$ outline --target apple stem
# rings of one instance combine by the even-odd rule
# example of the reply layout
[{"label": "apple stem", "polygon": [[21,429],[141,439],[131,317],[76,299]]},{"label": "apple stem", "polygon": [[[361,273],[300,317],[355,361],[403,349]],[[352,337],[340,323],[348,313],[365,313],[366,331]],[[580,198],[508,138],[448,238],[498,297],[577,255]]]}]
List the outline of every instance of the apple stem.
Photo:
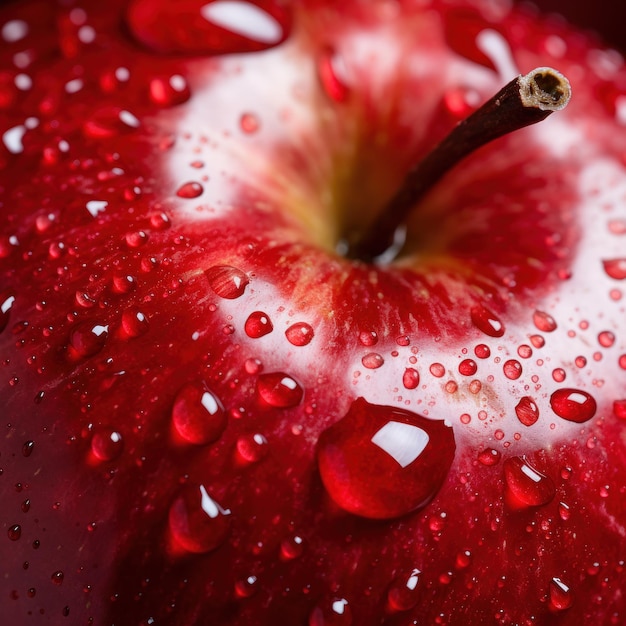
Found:
[{"label": "apple stem", "polygon": [[402,226],[415,206],[440,179],[461,160],[480,147],[504,135],[543,120],[553,112],[564,108],[570,100],[571,90],[568,79],[552,68],[540,67],[514,79],[471,115],[457,125],[442,142],[437,145],[426,157],[409,171],[402,185],[386,206],[357,241],[351,245],[348,253],[348,257],[374,262],[392,247],[396,231]]}]

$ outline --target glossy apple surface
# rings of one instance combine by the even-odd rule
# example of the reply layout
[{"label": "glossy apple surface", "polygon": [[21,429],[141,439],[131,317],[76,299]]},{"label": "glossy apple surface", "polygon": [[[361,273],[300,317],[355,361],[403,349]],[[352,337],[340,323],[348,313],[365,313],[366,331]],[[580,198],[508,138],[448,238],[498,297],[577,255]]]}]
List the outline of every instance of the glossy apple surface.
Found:
[{"label": "glossy apple surface", "polygon": [[[2,7],[0,330],[2,386],[0,597],[9,623],[270,625],[476,624],[622,624],[626,618],[626,455],[626,314],[623,287],[626,276],[626,74],[621,57],[559,20],[504,3],[455,1],[240,3],[225,2],[136,0],[75,5],[22,1]],[[346,243],[359,237],[401,182],[405,173],[458,123],[518,73],[553,65],[570,78],[574,96],[566,110],[479,150],[455,169],[416,207],[406,227],[405,243],[394,258],[374,265],[341,255]]]}]

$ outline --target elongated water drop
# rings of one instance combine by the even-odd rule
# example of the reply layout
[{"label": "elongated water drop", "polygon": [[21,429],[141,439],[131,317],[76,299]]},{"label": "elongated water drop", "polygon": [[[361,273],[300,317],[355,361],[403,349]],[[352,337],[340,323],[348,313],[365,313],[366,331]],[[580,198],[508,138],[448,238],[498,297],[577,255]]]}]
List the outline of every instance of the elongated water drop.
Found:
[{"label": "elongated water drop", "polygon": [[499,318],[492,311],[481,305],[471,308],[470,315],[472,322],[480,331],[489,336],[494,337],[502,337],[505,331],[505,327]]},{"label": "elongated water drop", "polygon": [[595,399],[588,393],[584,391],[574,389],[564,388],[556,391],[550,396],[550,404],[555,414],[564,419],[571,422],[582,423],[588,421],[596,414],[597,406]]},{"label": "elongated water drop", "polygon": [[506,502],[512,509],[522,509],[546,505],[553,499],[556,491],[552,480],[538,471],[523,457],[518,456],[507,459],[504,464],[505,490]]},{"label": "elongated water drop", "polygon": [[249,279],[245,273],[239,269],[228,265],[223,265],[219,266],[214,266],[206,270],[205,274],[209,282],[211,289],[219,296],[226,299],[235,299],[241,296],[244,292],[249,283]]}]

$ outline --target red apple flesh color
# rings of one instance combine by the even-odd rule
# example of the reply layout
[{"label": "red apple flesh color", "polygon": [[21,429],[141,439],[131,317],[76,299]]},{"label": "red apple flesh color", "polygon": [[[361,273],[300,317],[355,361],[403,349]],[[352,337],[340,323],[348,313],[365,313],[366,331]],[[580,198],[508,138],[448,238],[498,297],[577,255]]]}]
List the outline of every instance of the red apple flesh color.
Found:
[{"label": "red apple flesh color", "polygon": [[[623,293],[626,271],[626,69],[620,56],[558,19],[494,0],[298,1],[117,0],[75,3],[28,0],[0,8],[0,391],[3,436],[0,440],[0,604],[6,624],[343,625],[620,625],[626,622],[626,436],[626,314]],[[413,169],[456,127],[511,80],[538,67],[556,67],[571,81],[573,97],[566,110],[477,149],[426,190],[406,217],[404,240],[391,258],[375,263],[341,254],[351,236],[373,223]]]}]

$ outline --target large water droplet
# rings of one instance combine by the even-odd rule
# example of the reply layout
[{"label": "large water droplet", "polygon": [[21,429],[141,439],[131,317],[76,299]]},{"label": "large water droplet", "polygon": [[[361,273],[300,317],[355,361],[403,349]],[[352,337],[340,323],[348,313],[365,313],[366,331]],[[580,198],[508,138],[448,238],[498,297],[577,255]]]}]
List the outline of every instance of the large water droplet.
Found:
[{"label": "large water droplet", "polygon": [[161,53],[214,54],[236,53],[263,50],[281,43],[288,34],[289,16],[283,4],[278,2],[264,2],[263,8],[252,2],[241,0],[179,0],[173,3],[168,0],[132,0],[127,12],[127,22],[134,37],[150,49]]},{"label": "large water droplet", "polygon": [[413,569],[407,574],[401,575],[396,577],[388,588],[387,597],[387,603],[388,607],[391,612],[400,612],[407,611],[413,608],[417,605],[421,591],[421,586],[419,585],[421,572],[417,569]]},{"label": "large water droplet", "polygon": [[247,335],[252,338],[259,338],[268,334],[273,330],[273,325],[268,315],[260,311],[252,312],[247,319],[244,327]]},{"label": "large water droplet", "polygon": [[386,519],[397,517],[425,506],[435,495],[448,474],[456,448],[452,429],[441,421],[430,420],[408,411],[392,407],[373,405],[360,398],[353,402],[346,416],[323,432],[318,443],[317,458],[322,481],[333,500],[346,511],[369,518]]},{"label": "large water droplet", "polygon": [[290,326],[285,332],[285,336],[292,345],[299,346],[303,346],[307,345],[312,341],[314,334],[313,328],[307,323],[301,321]]},{"label": "large water droplet", "polygon": [[249,279],[245,273],[237,268],[227,265],[214,266],[206,270],[205,274],[209,282],[211,289],[219,296],[226,299],[235,299],[241,296],[249,283]]},{"label": "large water droplet", "polygon": [[553,481],[533,468],[524,457],[516,456],[506,460],[504,464],[505,492],[507,504],[514,509],[521,509],[545,505],[551,501],[555,494],[555,487]]},{"label": "large water droplet", "polygon": [[597,406],[595,399],[590,394],[585,391],[567,388],[556,390],[550,397],[550,404],[556,415],[566,420],[578,423],[582,423],[591,419],[596,414]]},{"label": "large water droplet", "polygon": [[301,402],[304,392],[300,384],[294,380],[291,376],[282,372],[260,374],[257,383],[257,390],[259,395],[264,402],[271,406],[279,408],[290,408],[296,406]]},{"label": "large water droplet", "polygon": [[603,263],[604,269],[607,275],[612,278],[618,280],[622,280],[626,279],[626,258],[616,258],[618,259],[604,260]]},{"label": "large water droplet", "polygon": [[539,414],[539,410],[536,404],[532,398],[527,396],[521,398],[515,408],[515,412],[520,422],[526,426],[531,426],[538,420]]},{"label": "large water droplet", "polygon": [[208,552],[216,548],[224,542],[230,530],[230,511],[221,507],[216,501],[212,499],[203,485],[196,486],[186,485],[170,506],[169,515],[169,528],[173,539],[187,552],[198,554]]},{"label": "large water droplet", "polygon": [[550,581],[549,590],[549,600],[551,608],[556,611],[562,611],[571,607],[573,602],[572,594],[570,588],[559,578],[555,577]]},{"label": "large water droplet", "polygon": [[500,337],[504,335],[505,327],[499,318],[495,314],[485,307],[480,305],[472,308],[470,314],[472,322],[480,331],[489,336],[494,337]]},{"label": "large water droplet", "polygon": [[98,353],[105,345],[108,335],[108,326],[86,322],[79,325],[72,330],[70,334],[70,354],[78,358],[92,356]]},{"label": "large water droplet", "polygon": [[227,423],[227,414],[219,398],[202,382],[186,383],[176,395],[172,410],[172,421],[177,433],[186,441],[193,444],[202,445],[214,442],[221,437]]}]

